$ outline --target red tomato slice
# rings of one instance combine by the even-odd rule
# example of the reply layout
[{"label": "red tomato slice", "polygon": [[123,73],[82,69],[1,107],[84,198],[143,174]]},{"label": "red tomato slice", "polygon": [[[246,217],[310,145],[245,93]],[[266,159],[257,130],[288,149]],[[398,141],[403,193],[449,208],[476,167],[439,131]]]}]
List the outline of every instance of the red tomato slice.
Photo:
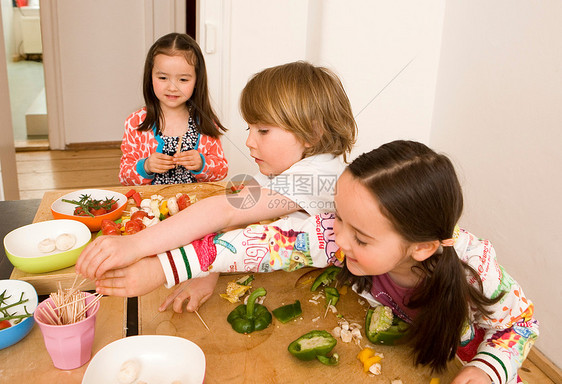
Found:
[{"label": "red tomato slice", "polygon": [[135,192],[132,196],[133,199],[137,207],[140,207],[142,200],[142,199],[139,193],[137,192]]},{"label": "red tomato slice", "polygon": [[101,223],[101,227],[102,229],[106,227],[114,227],[119,229],[121,226],[121,224],[117,223],[114,222],[114,221],[107,219],[103,219]]},{"label": "red tomato slice", "polygon": [[125,223],[125,233],[123,234],[131,235],[140,231],[146,227],[142,222],[141,220],[137,219],[133,220],[131,220]]},{"label": "red tomato slice", "polygon": [[4,320],[0,321],[0,330],[3,329],[8,328],[12,326],[10,322],[7,320]]},{"label": "red tomato slice", "polygon": [[116,200],[112,199],[112,203],[108,209],[107,210],[108,213],[115,210],[116,208],[117,210],[118,205]]},{"label": "red tomato slice", "polygon": [[178,207],[180,211],[188,207],[191,203],[189,196],[187,194],[183,194],[177,199]]},{"label": "red tomato slice", "polygon": [[89,216],[89,215],[85,210],[84,212],[84,208],[80,206],[77,206],[74,211],[74,215],[79,216]]},{"label": "red tomato slice", "polygon": [[138,211],[137,211],[131,215],[131,220],[140,219],[142,222],[142,220],[144,217],[148,217],[148,213],[144,211],[140,210]]},{"label": "red tomato slice", "polygon": [[114,235],[121,236],[121,230],[113,227],[107,227],[104,229],[102,229],[102,234],[105,235]]},{"label": "red tomato slice", "polygon": [[107,210],[103,208],[95,209],[91,208],[90,211],[94,216],[98,216],[106,214],[108,212]]},{"label": "red tomato slice", "polygon": [[121,235],[121,230],[120,232],[121,225],[110,220],[106,219],[104,219],[101,224],[101,228],[103,236],[104,235]]}]

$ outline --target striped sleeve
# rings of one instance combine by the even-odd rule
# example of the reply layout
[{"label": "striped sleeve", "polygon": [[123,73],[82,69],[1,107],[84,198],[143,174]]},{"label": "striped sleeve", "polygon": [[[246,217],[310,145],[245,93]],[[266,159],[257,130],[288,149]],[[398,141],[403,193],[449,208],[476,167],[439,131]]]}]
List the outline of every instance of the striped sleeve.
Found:
[{"label": "striped sleeve", "polygon": [[186,280],[193,278],[206,276],[209,273],[202,271],[200,265],[198,257],[192,245],[186,245],[188,246],[181,247],[161,253],[157,255],[164,271],[166,278],[166,287],[170,288]]}]

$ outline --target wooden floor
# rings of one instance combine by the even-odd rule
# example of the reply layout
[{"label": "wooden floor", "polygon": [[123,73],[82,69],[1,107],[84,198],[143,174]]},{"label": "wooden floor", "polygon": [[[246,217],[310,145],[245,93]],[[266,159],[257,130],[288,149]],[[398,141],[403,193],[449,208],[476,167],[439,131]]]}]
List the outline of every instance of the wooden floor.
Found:
[{"label": "wooden floor", "polygon": [[101,149],[97,150],[69,151],[35,151],[17,152],[16,157],[20,195],[20,199],[29,199],[42,198],[45,191],[63,189],[97,188],[120,185],[118,175],[121,153],[120,149]]},{"label": "wooden floor", "polygon": [[[69,151],[29,151],[16,153],[20,194],[20,199],[29,199],[42,198],[44,191],[63,189],[73,189],[106,187],[119,185],[118,174],[121,154],[120,149],[101,149],[97,150]],[[525,362],[519,373],[521,378],[529,384],[557,384],[562,383],[562,376],[559,369],[550,362],[546,357],[536,350],[532,349],[529,357]]]}]

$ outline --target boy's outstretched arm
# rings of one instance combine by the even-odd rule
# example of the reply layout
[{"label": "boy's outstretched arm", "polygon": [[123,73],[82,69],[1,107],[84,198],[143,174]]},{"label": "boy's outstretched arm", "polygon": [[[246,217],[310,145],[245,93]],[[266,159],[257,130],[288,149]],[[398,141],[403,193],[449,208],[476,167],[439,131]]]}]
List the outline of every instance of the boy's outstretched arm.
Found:
[{"label": "boy's outstretched arm", "polygon": [[109,270],[128,266],[144,257],[154,255],[187,244],[208,234],[233,226],[242,226],[292,213],[300,209],[289,199],[275,192],[255,186],[245,188],[235,196],[238,200],[243,200],[250,195],[256,195],[260,198],[250,207],[239,208],[234,204],[230,195],[213,196],[196,203],[175,215],[170,217],[154,226],[149,227],[133,235],[125,236],[101,236],[88,245],[81,254],[76,264],[76,272],[90,279],[99,278]]}]

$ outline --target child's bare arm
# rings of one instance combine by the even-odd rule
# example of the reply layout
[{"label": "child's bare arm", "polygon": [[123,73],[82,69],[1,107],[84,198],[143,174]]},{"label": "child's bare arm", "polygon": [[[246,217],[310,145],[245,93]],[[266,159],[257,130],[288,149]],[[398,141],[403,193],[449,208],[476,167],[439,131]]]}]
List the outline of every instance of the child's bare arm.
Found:
[{"label": "child's bare arm", "polygon": [[[86,247],[77,262],[76,271],[85,277],[92,278],[100,277],[111,269],[122,268],[131,264],[147,256],[151,256],[187,244],[208,234],[233,226],[243,226],[253,223],[286,215],[301,209],[292,200],[270,190],[257,187],[248,187],[235,195],[224,195],[210,197],[192,205],[179,213],[153,226],[147,228],[133,235],[120,237],[116,236],[101,236]],[[243,207],[238,206],[236,202],[247,198],[249,193],[255,196],[255,204]],[[231,200],[233,196],[239,200]]]},{"label": "child's bare arm", "polygon": [[146,294],[163,285],[166,281],[165,276],[160,263],[156,257],[146,257],[124,268],[111,270],[104,274],[100,279],[96,280],[96,291],[101,294],[106,295],[127,297],[140,296]]},{"label": "child's bare arm", "polygon": [[213,293],[220,274],[218,273],[212,273],[204,277],[186,281],[178,285],[172,294],[168,296],[158,309],[161,311],[165,311],[171,304],[174,311],[181,314],[183,310],[183,304],[187,299],[186,310],[189,312],[194,312],[205,302],[210,298]]},{"label": "child's bare arm", "polygon": [[[146,257],[127,267],[109,271],[96,281],[96,291],[104,295],[128,297],[139,296],[146,294],[163,285],[166,280],[159,261],[154,257]],[[165,311],[171,303],[175,312],[182,313],[183,309],[183,302],[187,300],[186,311],[191,312],[196,311],[203,303],[209,299],[213,292],[220,273],[211,273],[210,275],[184,282],[176,287],[173,293],[169,295],[159,308],[160,311]]]}]

